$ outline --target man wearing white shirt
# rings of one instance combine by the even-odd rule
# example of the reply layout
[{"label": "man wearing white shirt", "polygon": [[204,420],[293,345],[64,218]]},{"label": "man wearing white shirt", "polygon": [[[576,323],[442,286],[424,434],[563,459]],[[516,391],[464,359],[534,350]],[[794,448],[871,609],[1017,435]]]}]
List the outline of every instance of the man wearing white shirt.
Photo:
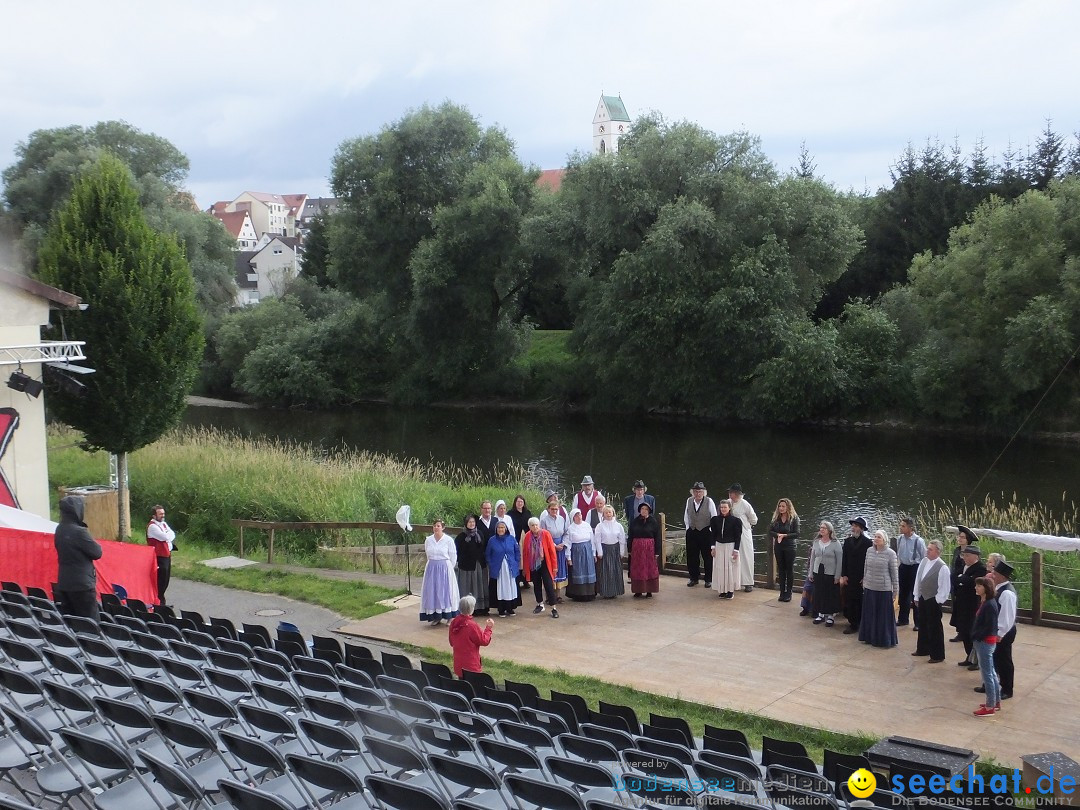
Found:
[{"label": "man wearing white shirt", "polygon": [[712,584],[713,560],[711,552],[713,541],[709,527],[711,519],[718,514],[714,501],[708,497],[704,483],[698,481],[693,484],[684,510],[685,539],[689,580],[686,586],[693,587],[698,583],[703,561],[705,587],[710,588]]},{"label": "man wearing white shirt", "polygon": [[175,532],[169,526],[165,520],[165,509],[160,505],[155,505],[152,510],[152,517],[146,529],[147,544],[153,548],[156,554],[157,566],[158,598],[161,605],[166,604],[165,593],[171,579],[171,554],[175,547]]},{"label": "man wearing white shirt", "polygon": [[942,663],[945,659],[944,633],[942,623],[942,607],[949,596],[951,588],[950,568],[940,559],[943,546],[940,540],[934,539],[927,543],[926,557],[920,562],[913,589],[913,597],[918,603],[919,625],[916,650],[912,656],[929,656],[929,663]]},{"label": "man wearing white shirt", "polygon": [[[1001,699],[1009,699],[1013,696],[1014,678],[1014,666],[1012,656],[1012,649],[1016,634],[1017,598],[1015,589],[1009,580],[1014,570],[1002,557],[989,574],[996,584],[996,595],[999,607],[998,618],[998,641],[993,656],[994,666],[1001,684]],[[975,691],[984,691],[982,686]]]}]

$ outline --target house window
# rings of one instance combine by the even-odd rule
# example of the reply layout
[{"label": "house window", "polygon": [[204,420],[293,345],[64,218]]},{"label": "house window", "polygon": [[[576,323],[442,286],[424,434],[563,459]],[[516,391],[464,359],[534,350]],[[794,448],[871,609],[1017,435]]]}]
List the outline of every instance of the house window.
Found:
[{"label": "house window", "polygon": [[272,251],[274,255],[281,255],[283,252],[282,248],[276,248]]}]

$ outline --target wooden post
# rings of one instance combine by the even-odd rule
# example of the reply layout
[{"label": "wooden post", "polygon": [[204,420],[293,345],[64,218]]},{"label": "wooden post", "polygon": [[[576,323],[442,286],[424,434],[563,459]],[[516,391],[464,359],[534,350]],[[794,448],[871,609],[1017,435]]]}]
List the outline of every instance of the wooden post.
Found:
[{"label": "wooden post", "polygon": [[375,530],[371,529],[371,549],[372,555],[371,559],[372,563],[372,574],[377,573],[377,566],[376,545]]},{"label": "wooden post", "polygon": [[1036,551],[1031,553],[1031,613],[1032,623],[1037,625],[1041,623],[1043,608],[1042,556],[1040,552]]},{"label": "wooden post", "polygon": [[244,556],[244,526],[240,524],[239,531],[239,556],[242,560]]},{"label": "wooden post", "polygon": [[767,580],[766,584],[769,589],[775,589],[776,583],[776,566],[775,555],[772,548],[772,539],[767,531],[764,537],[766,544],[767,572]]},{"label": "wooden post", "polygon": [[663,573],[665,568],[666,556],[666,514],[662,512],[659,514],[661,535],[661,545],[658,566],[659,573]]},{"label": "wooden post", "polygon": [[273,563],[273,556],[275,533],[275,529],[270,527],[269,531],[268,554],[268,563]]}]

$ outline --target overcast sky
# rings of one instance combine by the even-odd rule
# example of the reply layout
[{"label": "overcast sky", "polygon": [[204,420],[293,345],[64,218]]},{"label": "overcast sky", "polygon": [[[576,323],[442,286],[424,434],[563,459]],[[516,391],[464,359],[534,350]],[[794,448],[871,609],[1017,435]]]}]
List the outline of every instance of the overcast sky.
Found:
[{"label": "overcast sky", "polygon": [[908,0],[899,3],[858,0],[748,0],[737,2],[564,1],[310,2],[60,2],[5,2],[0,66],[0,166],[12,163],[16,144],[34,130],[117,118],[167,138],[191,158],[189,185],[203,207],[246,190],[327,195],[332,154],[343,140],[376,132],[412,108],[449,99],[465,106],[486,125],[501,125],[515,142],[521,159],[544,169],[563,166],[569,153],[591,148],[591,121],[600,93],[621,94],[632,117],[653,109],[671,120],[688,119],[720,134],[742,129],[761,136],[764,152],[784,171],[794,165],[804,140],[823,178],[841,189],[874,190],[888,182],[889,166],[909,142],[958,139],[965,152],[981,137],[992,153],[1033,143],[1049,117],[1055,130],[1070,137],[1080,128],[1080,3],[1069,0]]}]

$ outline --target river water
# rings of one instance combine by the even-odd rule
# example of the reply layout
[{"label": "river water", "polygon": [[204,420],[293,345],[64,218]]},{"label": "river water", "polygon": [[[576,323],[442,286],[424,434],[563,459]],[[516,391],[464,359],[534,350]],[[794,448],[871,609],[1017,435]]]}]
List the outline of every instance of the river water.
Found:
[{"label": "river water", "polygon": [[[634,480],[642,477],[671,523],[679,523],[691,483],[704,480],[712,496],[719,499],[732,482],[739,482],[764,522],[780,497],[790,497],[805,522],[831,519],[845,534],[849,518],[864,515],[873,529],[882,526],[895,533],[897,516],[917,511],[920,503],[984,499],[985,494],[1056,505],[1077,499],[1080,480],[1080,453],[1077,448],[1016,440],[996,463],[1007,439],[920,435],[908,431],[783,429],[691,423],[620,415],[573,415],[473,408],[409,408],[369,405],[345,412],[304,412],[204,407],[189,407],[184,424],[220,428],[249,436],[294,440],[330,450],[344,446],[407,458],[487,468],[513,460],[528,466],[563,494],[573,492],[584,474],[591,474],[605,494],[627,495]],[[509,500],[511,493],[492,492]]]}]

